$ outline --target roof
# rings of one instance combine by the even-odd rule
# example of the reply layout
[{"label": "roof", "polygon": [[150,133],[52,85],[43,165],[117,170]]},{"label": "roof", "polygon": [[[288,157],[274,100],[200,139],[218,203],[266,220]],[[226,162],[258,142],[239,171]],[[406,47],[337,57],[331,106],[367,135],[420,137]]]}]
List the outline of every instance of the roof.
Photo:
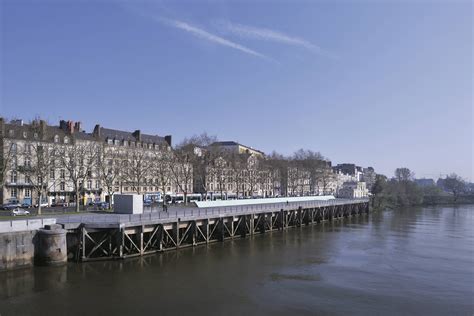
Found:
[{"label": "roof", "polygon": [[[13,123],[5,123],[5,137],[10,138],[18,139],[37,140],[49,142],[53,142],[56,135],[60,137],[62,143],[62,139],[67,136],[74,139],[87,140],[95,140],[91,134],[80,131],[76,131],[71,134],[57,126],[48,125],[44,125],[44,134],[41,135],[41,128],[39,122],[28,124],[15,122]],[[40,138],[35,138],[34,135],[36,133],[40,134]],[[13,130],[13,135],[10,135],[10,130]],[[26,131],[26,137],[22,134]]]},{"label": "roof", "polygon": [[246,205],[267,204],[276,203],[308,202],[315,201],[324,201],[333,200],[336,198],[330,194],[325,196],[318,196],[296,197],[270,198],[254,199],[230,200],[203,201],[195,201],[196,204],[199,208],[212,207],[241,206]]},{"label": "roof", "polygon": [[261,151],[256,149],[249,146],[244,145],[234,141],[219,141],[211,144],[211,146],[241,146],[256,152],[261,153],[259,154],[265,155],[265,153]]},{"label": "roof", "polygon": [[[137,137],[135,136],[135,132],[131,132],[111,129],[100,127],[100,138],[104,140],[109,139],[117,139],[123,141],[123,140],[130,141],[138,141]],[[142,142],[159,144],[165,142],[165,138],[160,136],[155,135],[141,134],[141,140]]]}]

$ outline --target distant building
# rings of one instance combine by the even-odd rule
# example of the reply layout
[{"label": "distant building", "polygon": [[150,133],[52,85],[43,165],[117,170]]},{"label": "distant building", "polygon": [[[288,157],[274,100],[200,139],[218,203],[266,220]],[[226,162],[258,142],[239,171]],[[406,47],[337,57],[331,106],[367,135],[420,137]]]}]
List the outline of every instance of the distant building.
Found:
[{"label": "distant building", "polygon": [[362,181],[363,169],[363,168],[354,164],[348,163],[344,163],[340,164],[335,165],[337,166],[332,167],[335,173],[340,173],[350,175],[355,177],[356,181]]},{"label": "distant building", "polygon": [[423,187],[434,186],[436,185],[434,180],[432,179],[422,178],[420,179],[415,179],[414,181],[418,186]]},{"label": "distant building", "polygon": [[338,193],[338,197],[343,198],[360,198],[367,197],[368,195],[368,190],[366,187],[366,183],[364,182],[360,182],[353,181],[349,182],[345,182],[342,188],[340,189]]},{"label": "distant building", "polygon": [[248,154],[257,156],[263,158],[265,155],[262,151],[255,149],[251,147],[240,144],[234,141],[221,141],[211,144],[211,146],[218,146],[223,149],[234,153],[243,154]]}]

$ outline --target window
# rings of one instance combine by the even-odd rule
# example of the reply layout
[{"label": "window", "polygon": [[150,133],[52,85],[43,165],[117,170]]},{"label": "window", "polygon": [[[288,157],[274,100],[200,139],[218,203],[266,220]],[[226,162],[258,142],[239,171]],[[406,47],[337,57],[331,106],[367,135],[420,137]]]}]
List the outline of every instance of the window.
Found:
[{"label": "window", "polygon": [[27,168],[31,167],[31,159],[30,157],[26,157],[25,160],[25,167],[29,167]]},{"label": "window", "polygon": [[13,130],[9,130],[9,136],[12,137],[14,136],[14,131]]},{"label": "window", "polygon": [[95,189],[99,189],[100,187],[100,182],[98,181],[96,181]]},{"label": "window", "polygon": [[56,169],[52,168],[50,170],[50,178],[53,179],[55,178],[55,170]]},{"label": "window", "polygon": [[113,140],[109,138],[107,140],[107,144],[112,145],[113,144]]},{"label": "window", "polygon": [[87,189],[91,189],[92,187],[92,182],[93,181],[89,180],[87,182]]},{"label": "window", "polygon": [[65,179],[65,171],[66,170],[62,169],[60,171],[60,177],[61,179]]},{"label": "window", "polygon": [[16,171],[12,171],[11,174],[10,182],[12,183],[16,183],[17,181],[17,173]]},{"label": "window", "polygon": [[56,135],[54,137],[54,143],[58,143],[59,141],[59,137],[60,136]]},{"label": "window", "polygon": [[68,137],[64,137],[64,143],[67,144],[69,143],[69,138]]},{"label": "window", "polygon": [[117,139],[114,140],[114,145],[119,145],[120,143],[121,142]]},{"label": "window", "polygon": [[12,188],[10,192],[12,198],[17,198],[17,188]]},{"label": "window", "polygon": [[17,152],[17,145],[16,143],[12,143],[11,146],[11,153],[14,154]]},{"label": "window", "polygon": [[31,197],[31,190],[29,188],[25,188],[25,197]]},{"label": "window", "polygon": [[25,176],[25,181],[27,184],[31,184],[31,178],[29,176]]},{"label": "window", "polygon": [[23,133],[23,138],[27,138],[27,133],[25,130]]},{"label": "window", "polygon": [[37,139],[38,137],[38,133],[35,132],[34,134],[34,138]]},{"label": "window", "polygon": [[65,189],[65,184],[66,183],[62,182],[60,184],[60,191],[64,191]]},{"label": "window", "polygon": [[124,140],[123,142],[123,146],[128,146],[128,141]]}]

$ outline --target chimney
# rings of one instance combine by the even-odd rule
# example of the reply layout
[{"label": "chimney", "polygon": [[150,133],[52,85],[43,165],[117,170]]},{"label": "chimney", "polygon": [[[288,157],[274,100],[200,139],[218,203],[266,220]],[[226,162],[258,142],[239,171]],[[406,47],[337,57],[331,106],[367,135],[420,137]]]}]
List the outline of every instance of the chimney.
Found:
[{"label": "chimney", "polygon": [[40,134],[42,139],[44,139],[46,136],[46,125],[47,127],[46,121],[42,120],[39,121],[40,130]]},{"label": "chimney", "polygon": [[141,142],[141,131],[139,130],[137,130],[132,133],[132,134],[136,139],[137,141]]},{"label": "chimney", "polygon": [[101,134],[100,136],[100,132],[101,128],[99,124],[96,124],[93,131],[93,135],[97,138],[100,138]]},{"label": "chimney", "polygon": [[80,122],[76,122],[74,125],[74,131],[77,132],[81,132],[82,130],[82,123]]},{"label": "chimney", "polygon": [[73,134],[74,132],[74,122],[70,120],[67,123],[67,131],[69,134]]},{"label": "chimney", "polygon": [[165,141],[167,142],[170,147],[172,147],[172,136],[170,135],[168,135],[164,137]]}]

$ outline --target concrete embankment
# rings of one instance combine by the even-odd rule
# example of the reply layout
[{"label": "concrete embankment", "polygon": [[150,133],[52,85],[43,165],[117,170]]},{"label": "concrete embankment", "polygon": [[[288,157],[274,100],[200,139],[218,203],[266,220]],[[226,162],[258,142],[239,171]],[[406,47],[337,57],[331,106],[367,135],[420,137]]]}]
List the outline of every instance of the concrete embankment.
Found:
[{"label": "concrete embankment", "polygon": [[5,270],[9,270],[26,267],[30,267],[35,264],[46,265],[55,265],[67,262],[66,239],[66,231],[59,225],[55,225],[56,219],[52,218],[47,219],[17,220],[0,222],[0,271]]}]

